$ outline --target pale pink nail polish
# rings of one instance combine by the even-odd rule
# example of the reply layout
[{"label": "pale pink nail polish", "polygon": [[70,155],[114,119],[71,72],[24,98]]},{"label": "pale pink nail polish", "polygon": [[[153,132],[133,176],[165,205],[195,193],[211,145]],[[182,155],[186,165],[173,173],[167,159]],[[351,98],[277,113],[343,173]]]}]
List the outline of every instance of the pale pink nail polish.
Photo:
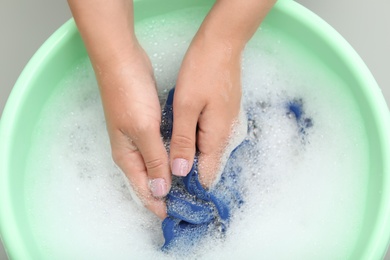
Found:
[{"label": "pale pink nail polish", "polygon": [[156,197],[164,197],[167,193],[167,186],[166,181],[162,178],[155,178],[157,179],[150,180],[150,188],[153,196]]},{"label": "pale pink nail polish", "polygon": [[172,169],[172,174],[178,176],[185,176],[188,174],[189,170],[189,162],[186,160],[182,158],[177,158],[173,160]]}]

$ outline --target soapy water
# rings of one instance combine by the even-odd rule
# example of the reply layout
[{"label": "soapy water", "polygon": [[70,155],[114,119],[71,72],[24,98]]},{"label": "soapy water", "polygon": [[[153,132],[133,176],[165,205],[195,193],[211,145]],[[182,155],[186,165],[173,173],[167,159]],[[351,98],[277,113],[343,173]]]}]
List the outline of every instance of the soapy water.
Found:
[{"label": "soapy water", "polygon": [[[163,242],[160,220],[151,213],[137,205],[130,195],[121,172],[112,161],[110,146],[97,84],[89,60],[80,61],[64,79],[48,102],[34,133],[35,137],[27,169],[27,204],[31,226],[40,249],[50,259],[160,259],[185,258],[190,259],[251,258],[272,259],[346,259],[354,245],[362,219],[366,175],[368,165],[363,124],[356,105],[340,79],[314,58],[300,57],[300,51],[288,45],[269,28],[262,27],[244,51],[242,64],[243,104],[246,112],[250,115],[248,137],[257,145],[243,153],[239,162],[242,167],[242,192],[245,203],[236,211],[223,238],[208,237],[199,242],[195,253],[175,252],[164,253],[160,249]],[[192,9],[146,20],[137,25],[137,36],[152,60],[162,105],[170,87],[174,86],[181,60],[206,11],[202,9]],[[303,128],[285,106],[294,100],[301,102],[304,113],[302,117],[310,120],[311,127]]]}]

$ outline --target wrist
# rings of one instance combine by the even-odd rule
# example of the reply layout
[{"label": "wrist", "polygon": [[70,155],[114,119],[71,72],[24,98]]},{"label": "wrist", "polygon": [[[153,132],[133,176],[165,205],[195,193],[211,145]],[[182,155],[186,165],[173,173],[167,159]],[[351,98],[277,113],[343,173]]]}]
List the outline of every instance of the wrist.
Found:
[{"label": "wrist", "polygon": [[197,60],[202,59],[201,63],[205,64],[209,64],[208,66],[212,66],[211,64],[219,64],[216,66],[224,66],[224,64],[236,63],[240,61],[241,54],[245,46],[245,42],[239,40],[221,36],[221,35],[214,34],[210,31],[200,30],[194,38],[191,44],[188,55],[191,55],[191,60]]},{"label": "wrist", "polygon": [[107,40],[96,41],[95,43],[90,46],[87,45],[87,50],[91,61],[93,65],[102,68],[114,68],[121,64],[125,63],[137,56],[142,48],[139,44],[136,38],[131,36],[125,37],[123,36],[119,38],[115,38],[111,37]]},{"label": "wrist", "polygon": [[276,0],[263,0],[261,1],[257,0],[217,0],[213,7],[204,20],[197,34],[203,35],[204,38],[209,39],[213,39],[220,42],[225,42],[231,45],[232,49],[242,51],[247,43],[253,35],[268,12],[272,7]]},{"label": "wrist", "polygon": [[225,26],[223,26],[223,21],[221,21],[221,17],[215,17],[217,16],[204,20],[195,37],[195,40],[201,41],[203,45],[212,45],[214,50],[223,50],[233,52],[241,53],[245,46],[247,42],[247,37],[243,34],[235,30],[235,28],[228,28]]},{"label": "wrist", "polygon": [[123,57],[130,55],[136,51],[138,47],[138,43],[135,35],[133,23],[133,1],[121,0],[117,1],[95,0],[68,0],[74,18],[92,63],[101,66],[107,63],[115,63]]},{"label": "wrist", "polygon": [[110,91],[116,88],[138,88],[143,87],[146,85],[154,85],[153,69],[149,59],[146,53],[138,43],[137,44],[123,48],[119,50],[115,50],[112,52],[107,52],[104,59],[102,58],[92,61],[92,63],[101,91],[106,89]]}]

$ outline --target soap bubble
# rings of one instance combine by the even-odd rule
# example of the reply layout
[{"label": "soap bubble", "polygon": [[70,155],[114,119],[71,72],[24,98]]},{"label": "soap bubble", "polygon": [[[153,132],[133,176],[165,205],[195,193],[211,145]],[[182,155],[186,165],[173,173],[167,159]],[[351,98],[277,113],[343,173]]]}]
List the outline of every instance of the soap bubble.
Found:
[{"label": "soap bubble", "polygon": [[[296,50],[268,28],[262,28],[244,50],[242,66],[243,105],[248,122],[248,134],[245,138],[254,145],[241,152],[237,165],[241,170],[240,190],[245,201],[234,215],[223,239],[208,236],[196,246],[195,253],[188,255],[184,252],[163,253],[160,249],[163,242],[160,220],[147,210],[138,206],[132,198],[120,170],[113,161],[97,84],[89,61],[80,62],[56,89],[43,111],[41,120],[34,131],[34,144],[31,149],[26,180],[27,207],[35,238],[42,251],[51,258],[80,259],[129,259],[193,259],[252,258],[251,253],[255,252],[263,259],[325,259],[346,258],[355,241],[351,238],[357,237],[362,205],[356,201],[364,201],[365,175],[368,166],[363,125],[356,105],[341,81],[313,57],[301,57]],[[152,60],[161,103],[165,102],[168,90],[174,86],[182,59],[207,10],[195,8],[142,21],[136,28],[138,39]],[[285,107],[294,100],[302,100],[301,121]]]}]

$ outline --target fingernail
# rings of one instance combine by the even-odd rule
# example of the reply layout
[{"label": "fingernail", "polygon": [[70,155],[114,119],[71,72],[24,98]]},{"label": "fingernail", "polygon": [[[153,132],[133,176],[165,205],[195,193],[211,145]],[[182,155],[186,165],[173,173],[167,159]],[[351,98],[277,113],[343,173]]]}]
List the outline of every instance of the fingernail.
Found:
[{"label": "fingernail", "polygon": [[185,176],[187,175],[189,171],[188,166],[189,166],[189,162],[186,160],[181,158],[177,158],[173,160],[172,169],[172,174],[178,176]]},{"label": "fingernail", "polygon": [[167,185],[164,179],[162,178],[155,178],[157,179],[150,180],[150,188],[153,196],[156,197],[164,197],[167,193]]}]

